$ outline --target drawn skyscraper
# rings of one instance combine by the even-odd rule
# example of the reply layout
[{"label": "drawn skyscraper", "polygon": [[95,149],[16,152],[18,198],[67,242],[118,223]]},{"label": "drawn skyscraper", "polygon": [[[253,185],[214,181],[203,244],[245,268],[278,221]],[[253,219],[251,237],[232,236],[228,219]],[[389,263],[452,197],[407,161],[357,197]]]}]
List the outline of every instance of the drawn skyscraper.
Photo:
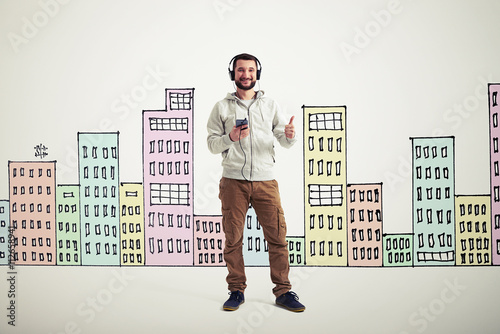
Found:
[{"label": "drawn skyscraper", "polygon": [[309,107],[303,106],[304,116],[304,142],[305,204],[305,241],[306,265],[320,265],[347,266],[346,190],[347,183],[346,166],[346,106],[332,107]]},{"label": "drawn skyscraper", "polygon": [[243,251],[244,261],[246,266],[269,266],[269,252],[267,242],[264,237],[264,233],[254,208],[250,207],[248,211],[247,210],[243,239]]},{"label": "drawn skyscraper", "polygon": [[144,214],[143,205],[144,201],[143,194],[143,187],[141,183],[120,183],[120,217],[121,265],[144,265],[145,254],[144,239]]},{"label": "drawn skyscraper", "polygon": [[10,247],[9,237],[10,231],[9,204],[9,200],[0,200],[0,265],[4,265],[9,263]]},{"label": "drawn skyscraper", "polygon": [[80,210],[81,232],[82,265],[120,265],[119,240],[119,186],[119,164],[118,133],[78,133],[79,165],[80,200],[81,204]]},{"label": "drawn skyscraper", "polygon": [[454,147],[454,137],[433,137],[431,138],[411,138],[413,157],[412,184],[413,202],[414,262],[414,266],[431,265],[455,265],[455,220],[454,216],[455,208],[454,200],[455,196]]},{"label": "drawn skyscraper", "polygon": [[81,254],[80,213],[80,189],[79,185],[58,185],[56,189],[56,198],[57,208],[56,217],[57,257],[57,265],[81,265]]},{"label": "drawn skyscraper", "polygon": [[193,97],[194,89],[166,89],[166,110],[158,111],[143,111],[143,174],[145,214],[146,265],[194,265],[193,246],[193,136]]},{"label": "drawn skyscraper", "polygon": [[349,255],[348,262],[348,266],[376,266],[381,267],[383,263],[382,248],[382,183],[377,184],[350,184],[347,186],[348,234]]},{"label": "drawn skyscraper", "polygon": [[55,161],[47,162],[11,162],[9,164],[10,199],[10,216],[15,238],[15,247],[14,262],[20,264],[45,265],[56,265],[56,259],[55,196],[55,177],[56,165]]},{"label": "drawn skyscraper", "polygon": [[455,209],[456,223],[456,265],[491,265],[491,220],[490,199],[490,195],[468,195],[470,196],[457,195],[455,198],[456,211]]},{"label": "drawn skyscraper", "polygon": [[225,266],[225,262],[223,257],[224,243],[225,240],[222,228],[222,216],[199,216],[195,215],[194,234],[194,266]]},{"label": "drawn skyscraper", "polygon": [[498,114],[500,110],[498,103],[500,84],[489,84],[488,88],[489,100],[490,145],[490,172],[491,206],[492,234],[492,263],[495,265],[500,265],[500,169],[499,165],[500,157],[499,146],[500,128],[498,125]]}]

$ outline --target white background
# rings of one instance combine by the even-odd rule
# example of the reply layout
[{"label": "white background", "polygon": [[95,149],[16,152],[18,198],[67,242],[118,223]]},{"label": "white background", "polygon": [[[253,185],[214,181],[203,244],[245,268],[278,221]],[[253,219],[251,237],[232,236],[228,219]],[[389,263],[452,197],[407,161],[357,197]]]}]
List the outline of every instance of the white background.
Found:
[{"label": "white background", "polygon": [[[234,89],[227,75],[228,62],[236,53],[249,52],[259,57],[263,67],[260,88],[278,101],[288,116],[294,115],[300,141],[290,151],[278,147],[277,172],[290,235],[303,235],[302,106],[347,106],[348,183],[383,182],[384,233],[411,232],[411,137],[443,135],[456,137],[456,194],[489,194],[489,163],[487,82],[500,82],[500,38],[499,1],[428,1],[424,0],[308,1],[219,0],[187,1],[3,0],[0,4],[0,98],[1,122],[0,198],[8,199],[8,161],[41,160],[34,157],[34,146],[41,143],[49,147],[47,160],[57,160],[57,184],[77,183],[77,131],[120,131],[120,182],[142,182],[141,110],[165,109],[165,88],[195,88],[195,214],[220,214],[217,185],[221,173],[220,157],[209,153],[206,144],[206,120],[214,103]],[[0,311],[0,333],[61,333],[74,321],[78,333],[136,332],[213,333],[327,332],[354,333],[444,333],[497,333],[493,309],[500,294],[496,281],[498,268],[432,268],[380,269],[340,268],[292,269],[294,286],[308,310],[303,314],[293,314],[273,307],[268,268],[249,268],[247,303],[237,312],[229,314],[219,310],[225,297],[225,268],[127,268],[122,270],[132,278],[121,285],[115,276],[122,268],[20,268],[18,272],[18,326],[11,328]],[[7,307],[7,276],[5,266],[0,277],[0,310]],[[89,320],[90,299],[97,299],[95,318]]]}]

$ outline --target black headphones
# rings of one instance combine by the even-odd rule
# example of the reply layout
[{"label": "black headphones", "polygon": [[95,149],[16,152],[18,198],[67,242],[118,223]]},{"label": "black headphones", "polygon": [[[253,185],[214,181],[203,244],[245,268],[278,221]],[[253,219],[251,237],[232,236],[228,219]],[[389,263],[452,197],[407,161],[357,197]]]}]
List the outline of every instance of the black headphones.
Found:
[{"label": "black headphones", "polygon": [[233,61],[237,58],[242,56],[244,55],[254,59],[258,67],[257,70],[256,80],[260,80],[261,73],[262,69],[262,66],[260,62],[257,57],[247,54],[240,54],[235,56],[234,56],[229,63],[228,68],[228,70],[231,81],[234,81],[235,79],[235,71],[231,69]]}]

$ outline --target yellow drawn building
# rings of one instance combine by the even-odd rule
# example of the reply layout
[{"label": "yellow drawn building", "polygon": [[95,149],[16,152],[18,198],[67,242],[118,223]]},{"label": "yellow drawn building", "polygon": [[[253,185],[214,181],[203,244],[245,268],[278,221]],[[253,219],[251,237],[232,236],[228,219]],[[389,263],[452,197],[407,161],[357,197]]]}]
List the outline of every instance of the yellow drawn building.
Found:
[{"label": "yellow drawn building", "polygon": [[305,241],[306,265],[329,266],[347,266],[346,185],[347,187],[346,164],[346,106],[330,107],[312,107],[304,106],[304,156],[305,224]]},{"label": "yellow drawn building", "polygon": [[457,195],[455,198],[456,222],[455,226],[456,232],[456,265],[491,265],[491,220],[490,199],[490,195],[471,195],[467,196]]},{"label": "yellow drawn building", "polygon": [[141,183],[120,183],[120,224],[121,256],[121,265],[125,266],[144,265],[145,256],[144,245],[144,224],[143,187]]}]

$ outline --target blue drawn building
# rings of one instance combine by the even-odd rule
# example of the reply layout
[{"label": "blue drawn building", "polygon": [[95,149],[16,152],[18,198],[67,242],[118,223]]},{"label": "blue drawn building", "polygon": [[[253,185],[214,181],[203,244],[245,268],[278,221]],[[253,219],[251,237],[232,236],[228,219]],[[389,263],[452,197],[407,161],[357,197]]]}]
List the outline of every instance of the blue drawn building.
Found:
[{"label": "blue drawn building", "polygon": [[80,209],[81,227],[82,265],[120,265],[119,240],[119,208],[118,133],[78,133],[80,196],[81,207]]},{"label": "blue drawn building", "polygon": [[9,245],[10,247],[9,238],[9,229],[10,225],[9,212],[9,200],[0,200],[0,265],[4,265],[9,263]]},{"label": "blue drawn building", "polygon": [[413,205],[414,261],[414,266],[431,265],[455,265],[455,204],[454,137],[431,137],[429,138],[411,138],[413,162],[412,179]]},{"label": "blue drawn building", "polygon": [[268,266],[269,264],[268,247],[267,242],[264,237],[263,230],[259,222],[254,208],[250,207],[247,213],[246,217],[243,241],[243,254],[246,267],[247,266]]}]

